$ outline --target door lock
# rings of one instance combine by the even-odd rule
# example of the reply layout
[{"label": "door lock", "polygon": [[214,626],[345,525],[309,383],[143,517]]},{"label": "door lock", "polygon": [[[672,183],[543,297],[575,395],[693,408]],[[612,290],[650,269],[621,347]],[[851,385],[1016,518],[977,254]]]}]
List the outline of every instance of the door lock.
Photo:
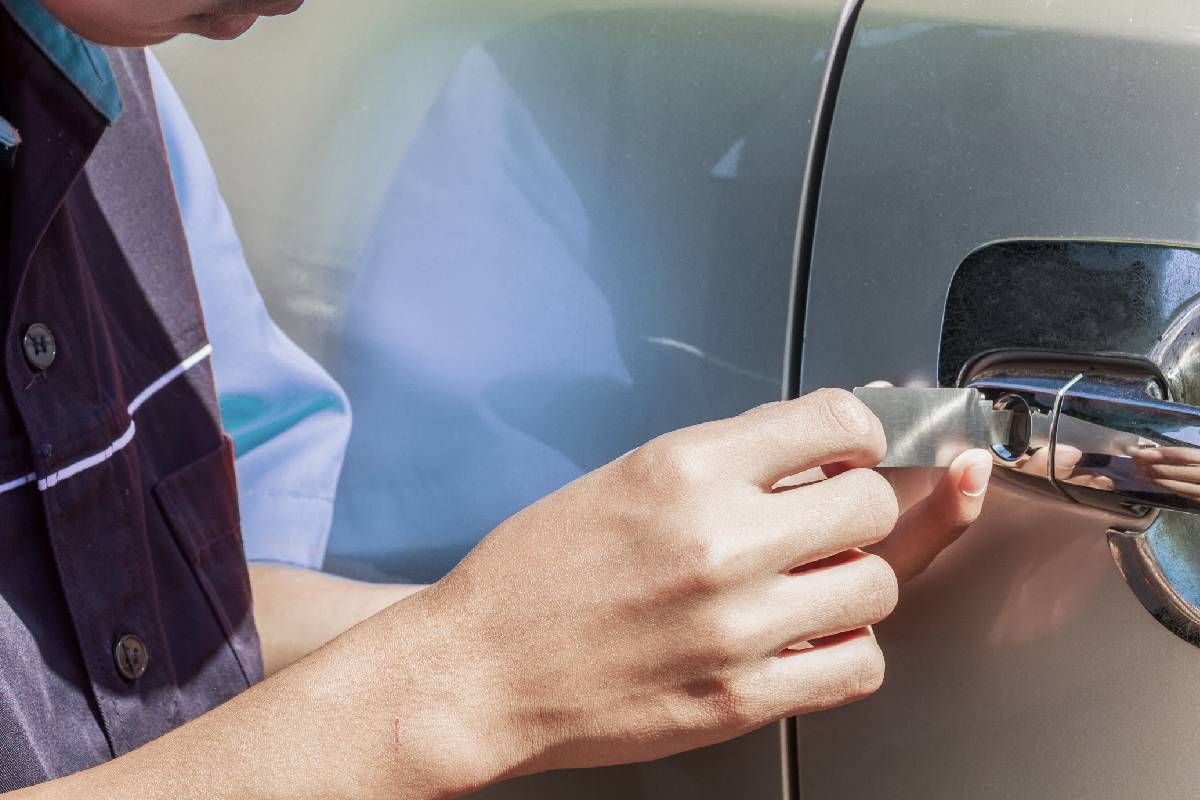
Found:
[{"label": "door lock", "polygon": [[1144,606],[1163,624],[1191,643],[1200,645],[1200,535],[1200,424],[1200,408],[1171,401],[1168,381],[1152,360],[1125,355],[1078,355],[1029,351],[991,353],[966,365],[958,389],[857,389],[856,394],[880,417],[889,440],[889,454],[881,466],[944,466],[965,448],[980,447],[991,449],[999,474],[1036,491],[1127,518],[1128,524],[1117,523],[1107,534],[1111,552],[1126,581]]}]

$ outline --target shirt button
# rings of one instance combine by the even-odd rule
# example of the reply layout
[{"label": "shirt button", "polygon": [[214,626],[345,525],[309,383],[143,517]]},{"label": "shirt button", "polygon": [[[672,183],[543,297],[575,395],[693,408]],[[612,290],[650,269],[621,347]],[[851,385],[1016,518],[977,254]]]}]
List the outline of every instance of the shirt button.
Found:
[{"label": "shirt button", "polygon": [[149,661],[149,653],[143,641],[135,635],[126,635],[119,640],[116,646],[114,655],[117,668],[122,677],[129,681],[135,681],[145,674]]},{"label": "shirt button", "polygon": [[56,341],[52,332],[45,324],[35,323],[28,328],[24,336],[23,343],[24,354],[30,367],[38,371],[44,371],[52,365],[57,355],[57,348]]}]

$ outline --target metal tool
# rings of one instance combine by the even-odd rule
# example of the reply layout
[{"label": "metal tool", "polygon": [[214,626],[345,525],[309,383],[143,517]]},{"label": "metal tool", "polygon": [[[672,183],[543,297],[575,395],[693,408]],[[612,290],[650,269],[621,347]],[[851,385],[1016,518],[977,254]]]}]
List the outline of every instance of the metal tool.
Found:
[{"label": "metal tool", "polygon": [[1023,483],[1055,493],[1066,500],[1138,517],[1153,509],[1168,509],[1200,514],[1200,408],[1167,401],[1166,381],[1152,371],[1138,372],[1139,364],[1104,364],[1105,371],[1052,364],[999,365],[972,377],[965,388],[858,388],[854,392],[881,420],[890,446],[882,467],[944,467],[968,448],[990,449],[1000,471]]},{"label": "metal tool", "polygon": [[855,389],[854,394],[875,413],[882,423],[888,442],[888,453],[880,467],[947,467],[960,453],[973,448],[991,449],[995,446],[1008,446],[1014,411],[1006,409],[1000,410],[978,390],[971,388],[917,388],[865,387]]},{"label": "metal tool", "polygon": [[[1189,642],[1200,645],[1200,475],[1200,407],[1170,402],[1170,383],[1156,364],[1135,357],[1091,354],[1082,356],[1040,352],[988,355],[963,370],[961,389],[862,388],[854,392],[882,421],[890,448],[882,466],[921,467],[945,466],[966,448],[988,448],[993,452],[997,475],[1034,491],[1125,517],[1112,523],[1107,538],[1121,572],[1144,606],[1163,624]],[[1158,514],[1158,510],[1187,512]]]}]

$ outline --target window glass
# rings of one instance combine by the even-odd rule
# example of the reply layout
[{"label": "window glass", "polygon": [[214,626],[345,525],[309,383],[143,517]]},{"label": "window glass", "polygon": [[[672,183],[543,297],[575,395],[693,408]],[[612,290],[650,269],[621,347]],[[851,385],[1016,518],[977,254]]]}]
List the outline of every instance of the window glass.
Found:
[{"label": "window glass", "polygon": [[829,26],[803,3],[767,2],[610,4],[571,2],[311,2],[298,16],[266,22],[237,43],[172,42],[158,51],[205,139],[267,304],[283,328],[343,383],[355,410],[355,426],[344,469],[327,566],[336,572],[374,579],[434,580],[495,525],[526,505],[664,431],[745,410],[780,397],[801,177]]}]

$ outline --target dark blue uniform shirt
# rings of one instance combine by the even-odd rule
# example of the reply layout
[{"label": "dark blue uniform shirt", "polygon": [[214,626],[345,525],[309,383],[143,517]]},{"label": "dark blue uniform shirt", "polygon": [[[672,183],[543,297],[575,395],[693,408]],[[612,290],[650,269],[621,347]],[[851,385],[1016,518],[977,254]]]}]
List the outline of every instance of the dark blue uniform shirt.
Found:
[{"label": "dark blue uniform shirt", "polygon": [[99,50],[72,36],[58,41],[36,3],[3,0],[0,21],[0,140],[5,146],[0,173],[0,361],[0,761],[0,792],[78,771],[138,747],[240,692],[261,677],[261,660],[239,527],[232,447],[222,431],[209,361],[209,347],[143,53]]}]

